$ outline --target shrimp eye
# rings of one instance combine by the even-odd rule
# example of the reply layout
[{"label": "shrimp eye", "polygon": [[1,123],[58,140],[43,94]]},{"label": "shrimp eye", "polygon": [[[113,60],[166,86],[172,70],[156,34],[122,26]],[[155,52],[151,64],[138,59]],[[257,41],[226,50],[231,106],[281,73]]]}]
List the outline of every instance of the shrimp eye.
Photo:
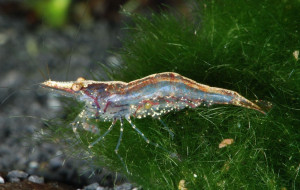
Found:
[{"label": "shrimp eye", "polygon": [[82,87],[82,85],[77,83],[74,83],[71,88],[72,88],[73,91],[79,91]]},{"label": "shrimp eye", "polygon": [[151,104],[148,102],[144,105],[145,109],[150,109],[152,106],[152,104]]},{"label": "shrimp eye", "polygon": [[86,79],[82,77],[79,77],[79,79],[78,77],[76,81],[79,82],[85,81]]}]

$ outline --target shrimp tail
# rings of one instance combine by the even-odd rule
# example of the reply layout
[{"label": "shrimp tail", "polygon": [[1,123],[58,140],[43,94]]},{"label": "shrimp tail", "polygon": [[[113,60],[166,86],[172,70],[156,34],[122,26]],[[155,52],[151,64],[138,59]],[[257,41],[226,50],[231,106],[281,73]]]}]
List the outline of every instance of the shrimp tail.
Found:
[{"label": "shrimp tail", "polygon": [[231,102],[232,106],[233,105],[244,107],[250,109],[256,110],[260,112],[265,115],[266,115],[266,111],[261,108],[261,107],[256,104],[255,104],[242,96],[238,94],[238,96],[234,97]]},{"label": "shrimp tail", "polygon": [[265,104],[269,106],[262,106],[266,109],[264,109],[259,105],[263,105],[264,104],[258,102],[265,102],[267,101],[255,101],[259,104],[256,104],[249,100],[244,97],[238,93],[234,91],[224,89],[220,88],[216,88],[212,87],[210,90],[210,93],[215,93],[227,98],[224,98],[224,100],[215,102],[215,103],[224,104],[229,104],[237,106],[244,107],[250,109],[256,110],[266,115],[266,112],[270,109],[271,105],[272,104],[268,102],[269,103]]}]

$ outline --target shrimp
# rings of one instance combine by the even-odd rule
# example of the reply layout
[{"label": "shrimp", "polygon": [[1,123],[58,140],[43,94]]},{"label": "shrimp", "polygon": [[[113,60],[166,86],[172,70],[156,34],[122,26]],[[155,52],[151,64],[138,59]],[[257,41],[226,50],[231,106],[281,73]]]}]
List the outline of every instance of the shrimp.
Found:
[{"label": "shrimp", "polygon": [[93,118],[103,121],[110,121],[112,124],[105,133],[88,146],[92,147],[107,135],[113,128],[118,120],[120,120],[120,135],[115,152],[122,161],[122,158],[118,155],[118,151],[124,130],[123,123],[123,119],[127,120],[133,129],[149,144],[159,147],[159,145],[150,141],[135,125],[131,120],[131,117],[140,118],[149,116],[159,119],[172,136],[174,135],[161,120],[160,116],[172,111],[177,111],[186,108],[195,108],[201,105],[208,106],[215,104],[230,104],[256,110],[264,114],[266,114],[261,107],[248,100],[236,92],[230,90],[208,86],[197,82],[173,72],[165,72],[148,76],[128,83],[119,81],[113,81],[107,82],[87,80],[81,77],[76,80],[78,81],[62,82],[53,81],[49,80],[41,83],[41,87],[49,88],[68,96],[70,96],[81,102],[85,102],[85,107],[79,115],[78,121],[72,124],[74,133],[78,136],[77,131],[77,126],[81,123],[84,129],[88,130],[94,133],[99,133],[97,127],[87,124],[87,122],[79,122]]}]

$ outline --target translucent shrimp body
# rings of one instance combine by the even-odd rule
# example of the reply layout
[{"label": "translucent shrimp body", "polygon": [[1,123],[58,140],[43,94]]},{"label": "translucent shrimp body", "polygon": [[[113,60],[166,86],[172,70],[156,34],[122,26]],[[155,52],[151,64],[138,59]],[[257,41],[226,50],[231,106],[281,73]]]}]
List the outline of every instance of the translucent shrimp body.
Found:
[{"label": "translucent shrimp body", "polygon": [[[244,107],[252,109],[265,113],[260,107],[240,95],[236,92],[224,89],[212,87],[198,83],[192,80],[175,73],[169,72],[151,75],[146,77],[129,83],[115,81],[111,82],[105,82],[85,80],[66,82],[47,81],[41,84],[46,87],[65,92],[80,101],[85,102],[86,107],[84,116],[90,118],[98,118],[104,121],[111,121],[115,119],[125,118],[125,116],[131,116],[139,118],[149,116],[156,117],[173,110],[180,110],[187,107],[194,108],[201,105],[226,104],[230,104]],[[76,85],[80,87],[76,90]]]},{"label": "translucent shrimp body", "polygon": [[[87,80],[80,78],[76,81],[65,82],[47,81],[41,84],[44,87],[56,90],[66,95],[76,98],[77,100],[85,103],[85,107],[78,117],[79,122],[73,124],[73,129],[76,134],[78,124],[82,124],[84,129],[97,133],[97,128],[89,126],[85,121],[90,118],[94,118],[106,121],[112,121],[112,124],[107,131],[89,146],[91,147],[100,141],[106,135],[111,131],[117,120],[120,120],[121,124],[119,141],[115,150],[116,154],[122,139],[123,129],[123,119],[125,119],[131,124],[132,128],[138,132],[144,139],[148,143],[158,146],[157,144],[149,141],[139,129],[137,129],[130,119],[130,117],[140,118],[149,116],[154,117],[160,120],[160,116],[174,110],[180,110],[186,108],[194,108],[202,105],[207,106],[215,104],[229,104],[253,109],[265,114],[265,112],[257,105],[248,100],[236,92],[220,88],[212,87],[198,83],[192,80],[172,72],[165,72],[151,75],[128,83],[118,81],[104,82]],[[163,124],[167,130],[171,131]],[[121,160],[123,159],[119,156]]]}]

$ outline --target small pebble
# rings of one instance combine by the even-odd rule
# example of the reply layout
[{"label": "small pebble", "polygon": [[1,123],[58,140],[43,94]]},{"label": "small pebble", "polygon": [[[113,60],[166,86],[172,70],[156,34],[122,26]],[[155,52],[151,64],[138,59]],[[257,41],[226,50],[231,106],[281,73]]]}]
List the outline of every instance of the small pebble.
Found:
[{"label": "small pebble", "polygon": [[28,179],[30,181],[34,183],[41,184],[45,183],[44,182],[44,178],[43,177],[39,177],[35,175],[31,175]]},{"label": "small pebble", "polygon": [[34,161],[31,161],[29,164],[29,168],[33,169],[37,169],[39,165],[38,162]]},{"label": "small pebble", "polygon": [[49,165],[50,170],[53,170],[54,171],[59,169],[63,164],[63,160],[59,157],[54,157],[54,158],[50,160]]},{"label": "small pebble", "polygon": [[0,175],[0,184],[4,184],[5,182],[4,177],[3,179]]},{"label": "small pebble", "polygon": [[19,182],[22,181],[18,178],[16,178],[12,177],[14,178],[9,178],[9,181],[13,183],[15,182]]},{"label": "small pebble", "polygon": [[9,177],[7,178],[19,178],[24,179],[28,177],[28,174],[23,171],[17,170],[12,170],[14,171],[10,171],[7,176]]},{"label": "small pebble", "polygon": [[133,186],[133,185],[129,183],[125,183],[119,186],[115,187],[114,186],[114,190],[132,190]]},{"label": "small pebble", "polygon": [[94,183],[89,185],[84,187],[84,190],[98,190],[96,189],[100,186],[99,185],[98,183]]}]

